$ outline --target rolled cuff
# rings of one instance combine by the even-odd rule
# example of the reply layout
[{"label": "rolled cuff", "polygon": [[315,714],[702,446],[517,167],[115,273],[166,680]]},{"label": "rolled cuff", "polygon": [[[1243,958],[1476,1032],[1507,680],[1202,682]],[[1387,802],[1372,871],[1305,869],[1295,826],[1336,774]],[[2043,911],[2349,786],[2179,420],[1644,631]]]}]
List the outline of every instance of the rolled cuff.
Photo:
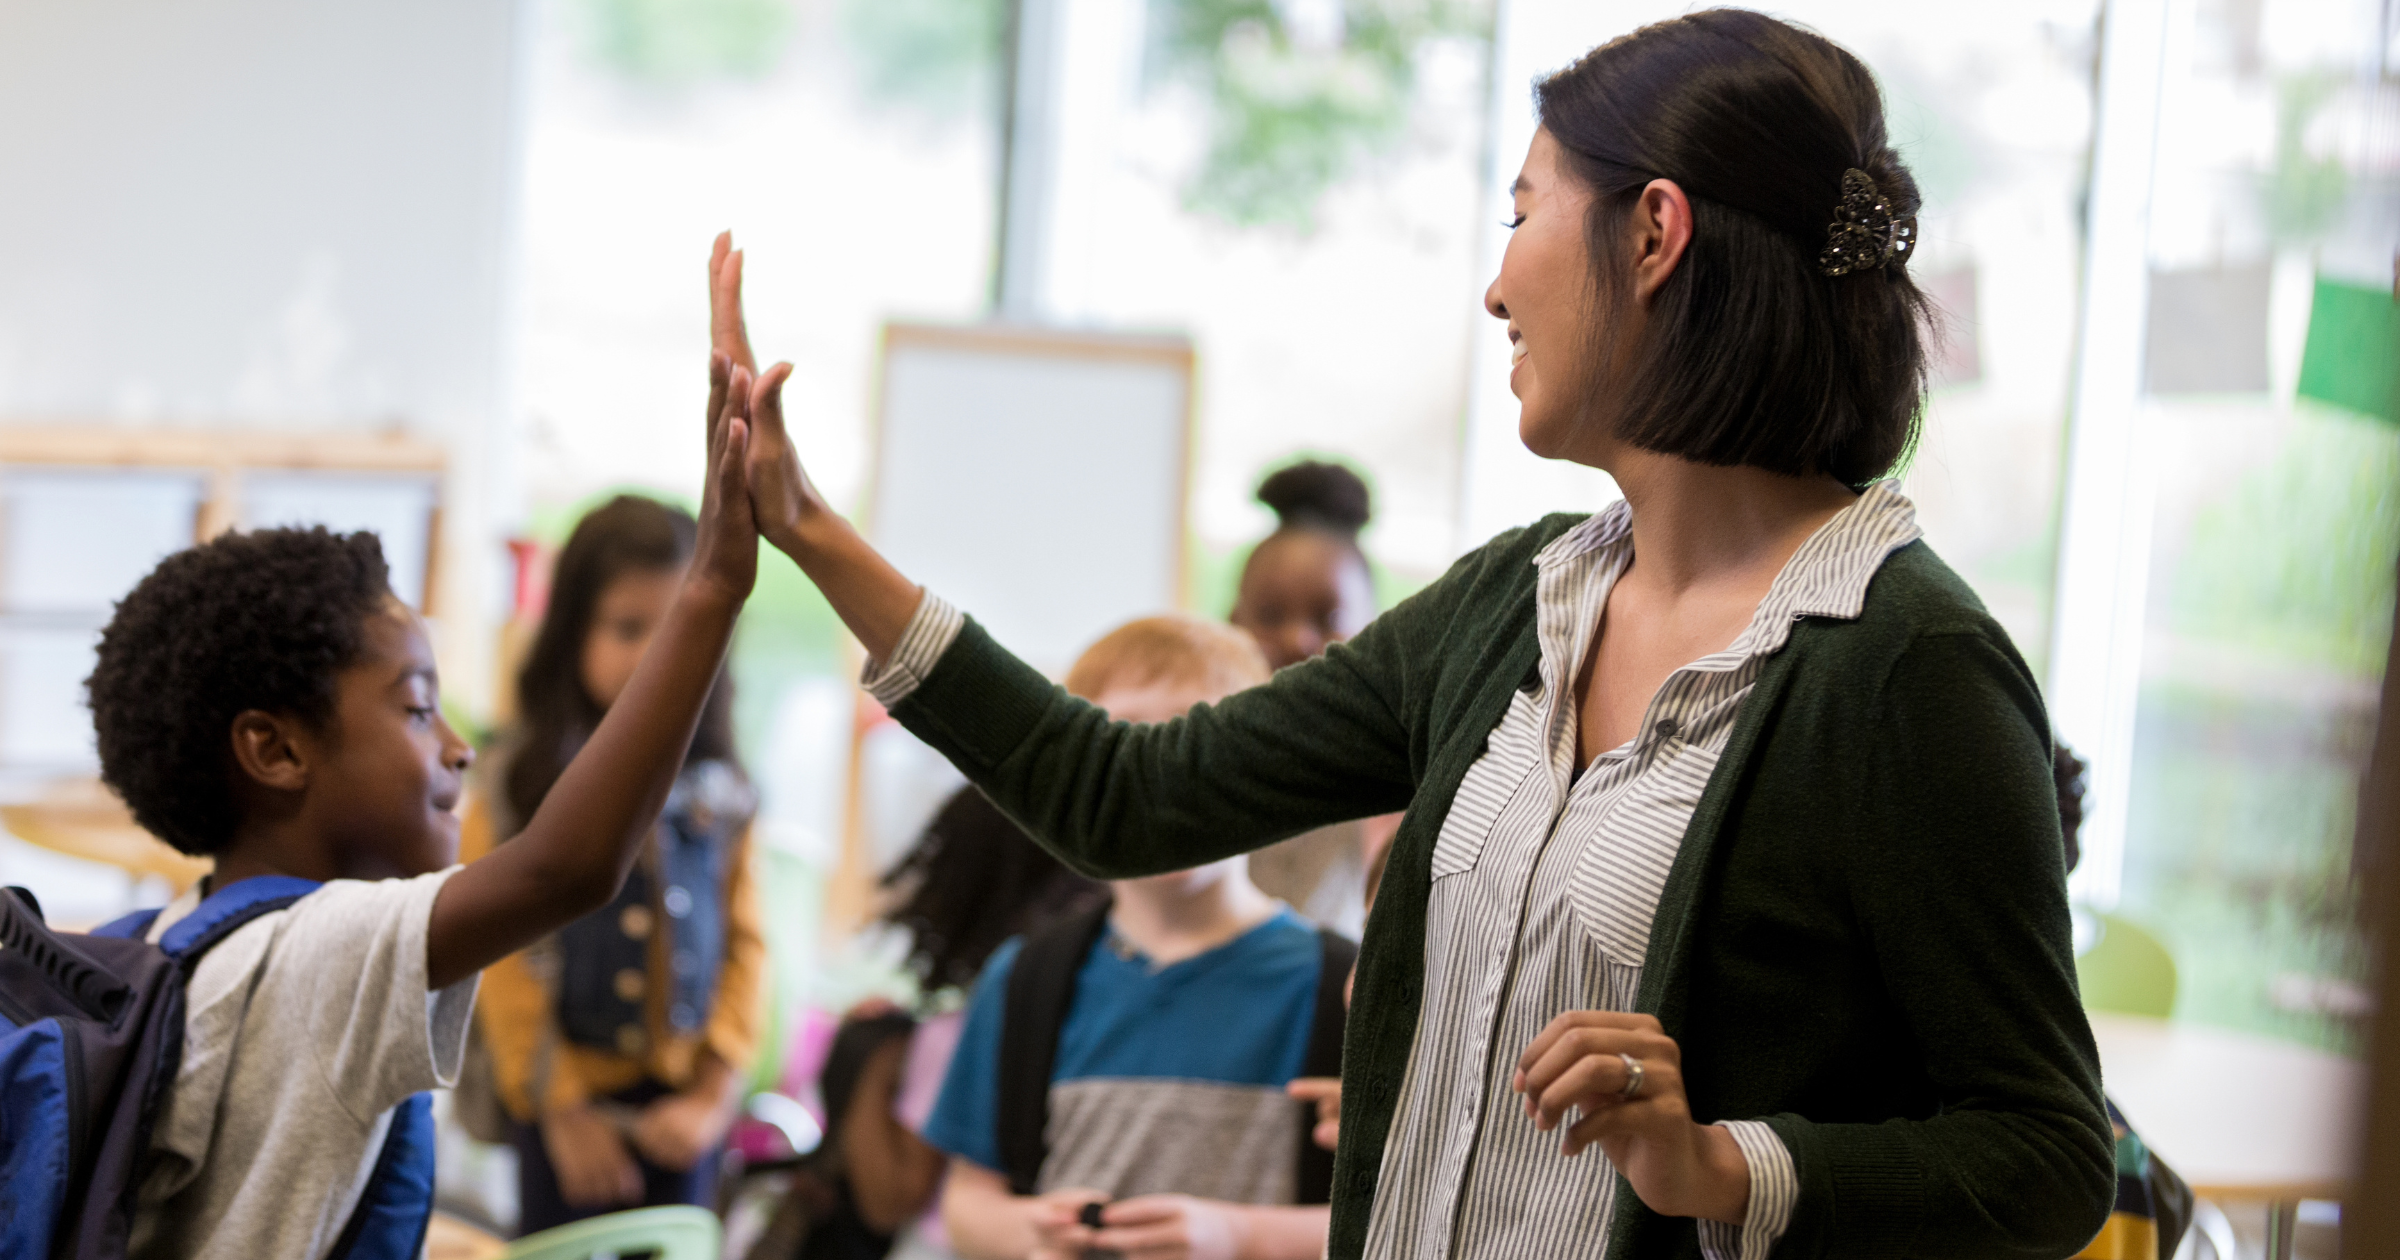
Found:
[{"label": "rolled cuff", "polygon": [[928,590],[923,592],[919,605],[887,660],[868,661],[860,683],[887,710],[913,694],[958,637],[965,618],[955,607]]},{"label": "rolled cuff", "polygon": [[1750,1192],[1744,1220],[1739,1224],[1702,1220],[1697,1228],[1702,1251],[1707,1260],[1765,1260],[1788,1228],[1798,1193],[1798,1179],[1791,1152],[1768,1124],[1760,1121],[1725,1121],[1720,1124],[1732,1135],[1745,1156],[1750,1176]]}]

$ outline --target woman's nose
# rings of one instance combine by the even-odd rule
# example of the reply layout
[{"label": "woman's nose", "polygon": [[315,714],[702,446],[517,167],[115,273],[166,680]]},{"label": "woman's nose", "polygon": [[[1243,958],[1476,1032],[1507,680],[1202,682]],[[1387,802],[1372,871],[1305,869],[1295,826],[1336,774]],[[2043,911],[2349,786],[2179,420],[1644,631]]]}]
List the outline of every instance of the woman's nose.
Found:
[{"label": "woman's nose", "polygon": [[1508,312],[1501,296],[1499,276],[1495,276],[1484,296],[1484,308],[1493,317],[1505,320],[1509,318]]}]

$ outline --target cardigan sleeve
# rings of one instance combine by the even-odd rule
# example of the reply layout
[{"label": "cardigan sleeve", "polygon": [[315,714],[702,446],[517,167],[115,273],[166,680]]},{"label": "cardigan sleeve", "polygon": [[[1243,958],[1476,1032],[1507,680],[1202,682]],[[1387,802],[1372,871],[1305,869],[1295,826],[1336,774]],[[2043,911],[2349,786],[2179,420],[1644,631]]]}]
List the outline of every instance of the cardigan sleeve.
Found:
[{"label": "cardigan sleeve", "polygon": [[1408,661],[1424,659],[1423,641],[1451,595],[1440,582],[1381,616],[1350,642],[1280,671],[1269,681],[1159,725],[1112,722],[1101,709],[1070,695],[1001,647],[971,617],[891,713],[899,722],[946,756],[1008,813],[1078,870],[1098,878],[1128,878],[1197,866],[1330,823],[1395,811],[1408,805],[1414,781],[1410,751],[1412,703]]},{"label": "cardigan sleeve", "polygon": [[1921,634],[1898,659],[1883,689],[1852,809],[1860,850],[1847,874],[1853,913],[1901,1021],[1887,1033],[1918,1048],[1939,1102],[1931,1117],[1871,1124],[1818,1123],[1790,1114],[1767,1118],[1794,1155],[1801,1188],[1778,1257],[1942,1255],[2028,1259],[2071,1256],[2101,1228],[2113,1202],[2113,1145],[2101,1098],[2097,1053],[2077,991],[2046,718],[2033,683],[2014,653],[1979,629]]}]

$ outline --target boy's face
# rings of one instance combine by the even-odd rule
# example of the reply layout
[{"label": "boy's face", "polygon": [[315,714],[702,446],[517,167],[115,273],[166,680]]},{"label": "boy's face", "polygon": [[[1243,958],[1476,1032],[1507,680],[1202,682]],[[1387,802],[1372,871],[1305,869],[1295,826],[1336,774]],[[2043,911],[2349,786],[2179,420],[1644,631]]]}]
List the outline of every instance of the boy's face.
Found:
[{"label": "boy's face", "polygon": [[455,860],[458,838],[456,809],[473,751],[439,713],[438,675],[422,622],[394,597],[383,607],[366,620],[363,658],[339,674],[333,722],[311,744],[305,806],[329,853],[344,875],[371,878],[418,875],[445,868]]}]

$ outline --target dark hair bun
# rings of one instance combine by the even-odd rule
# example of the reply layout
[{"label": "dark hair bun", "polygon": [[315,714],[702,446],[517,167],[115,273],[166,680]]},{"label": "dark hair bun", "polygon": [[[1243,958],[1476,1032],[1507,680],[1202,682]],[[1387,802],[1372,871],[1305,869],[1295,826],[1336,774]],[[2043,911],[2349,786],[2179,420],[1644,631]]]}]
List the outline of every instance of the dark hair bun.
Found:
[{"label": "dark hair bun", "polygon": [[1255,496],[1277,514],[1279,528],[1315,528],[1353,539],[1371,519],[1371,496],[1365,481],[1347,467],[1329,462],[1306,460],[1278,469],[1261,482]]}]

